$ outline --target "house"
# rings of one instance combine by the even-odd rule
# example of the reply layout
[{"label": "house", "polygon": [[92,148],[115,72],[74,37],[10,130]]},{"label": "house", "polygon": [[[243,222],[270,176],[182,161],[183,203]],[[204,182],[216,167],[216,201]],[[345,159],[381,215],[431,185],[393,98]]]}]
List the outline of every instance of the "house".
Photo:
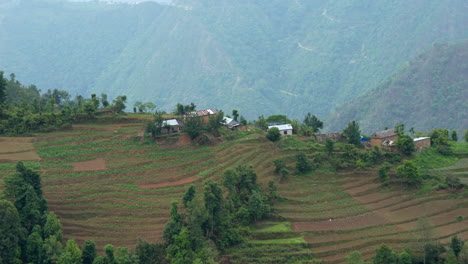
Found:
[{"label": "house", "polygon": [[283,135],[292,135],[293,128],[291,124],[284,124],[282,125],[276,125],[268,126],[268,129],[275,127],[279,129],[280,133]]},{"label": "house", "polygon": [[187,113],[184,115],[184,119],[192,117],[198,117],[202,118],[205,123],[208,123],[210,117],[217,114],[217,111],[214,109],[208,109],[204,110],[200,110]]},{"label": "house", "polygon": [[240,123],[233,119],[228,117],[224,117],[223,119],[223,123],[228,129],[233,130],[238,129],[241,125]]},{"label": "house", "polygon": [[414,141],[415,149],[418,151],[420,151],[431,146],[431,138],[429,137],[417,137],[419,138],[414,138],[413,143]]},{"label": "house", "polygon": [[389,129],[387,130],[386,130],[374,133],[371,137],[370,144],[372,147],[377,146],[381,148],[384,147],[392,147],[398,138],[398,134],[397,136],[395,129]]},{"label": "house", "polygon": [[[176,119],[171,119],[163,121],[162,125],[164,133],[165,131],[174,133],[175,132],[179,132],[181,129],[181,122]],[[170,129],[167,129],[168,128]]]}]

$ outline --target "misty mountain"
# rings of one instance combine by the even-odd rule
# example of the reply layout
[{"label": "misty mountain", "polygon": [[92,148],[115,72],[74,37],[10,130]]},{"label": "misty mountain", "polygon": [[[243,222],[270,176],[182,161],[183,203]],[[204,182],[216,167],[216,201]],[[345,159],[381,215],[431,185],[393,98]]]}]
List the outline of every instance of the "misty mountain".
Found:
[{"label": "misty mountain", "polygon": [[369,134],[387,127],[393,127],[399,124],[406,124],[407,128],[413,127],[417,131],[428,132],[435,128],[441,128],[456,129],[461,133],[463,129],[468,128],[468,41],[460,43],[454,43],[434,44],[432,48],[404,65],[399,71],[387,79],[375,89],[350,101],[337,109],[328,122],[328,129],[341,131],[351,119],[358,121],[362,130]]},{"label": "misty mountain", "polygon": [[109,4],[102,2],[68,2],[56,0],[7,0],[0,3],[0,68],[8,73],[14,72],[20,80],[35,84],[41,89],[64,89],[76,94],[107,93],[112,97],[125,93],[132,101],[153,101],[163,110],[172,110],[177,102],[186,103],[194,102],[201,108],[220,108],[226,111],[236,108],[247,118],[278,113],[301,119],[308,111],[323,118],[338,105],[348,101],[370,90],[395,71],[398,66],[426,50],[435,42],[464,40],[468,38],[468,5],[462,0],[432,1],[351,0],[346,2],[335,0],[235,0],[179,0],[170,5],[147,2],[129,5]]}]

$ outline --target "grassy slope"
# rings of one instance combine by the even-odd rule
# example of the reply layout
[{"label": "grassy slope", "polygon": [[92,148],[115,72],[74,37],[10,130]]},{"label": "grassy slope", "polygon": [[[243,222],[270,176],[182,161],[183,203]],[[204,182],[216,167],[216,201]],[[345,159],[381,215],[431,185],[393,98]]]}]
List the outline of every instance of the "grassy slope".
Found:
[{"label": "grassy slope", "polygon": [[286,1],[282,0],[266,1],[213,1],[205,0],[183,1],[194,9],[186,9],[147,3],[136,5],[109,5],[101,3],[69,3],[51,0],[31,1],[8,1],[0,5],[0,69],[14,73],[27,83],[34,82],[42,90],[57,88],[83,94],[106,92],[112,97],[124,93],[133,101],[151,100],[164,109],[170,109],[178,102],[188,103],[192,100],[203,108],[239,109],[245,117],[254,118],[256,113],[269,115],[280,112],[301,119],[306,112],[312,112],[323,118],[331,108],[369,90],[394,71],[397,66],[426,49],[434,42],[468,39],[466,8],[463,0],[425,3],[402,1],[373,1],[353,0],[345,3],[334,0]]},{"label": "grassy slope", "polygon": [[468,118],[466,102],[468,95],[467,87],[468,83],[468,41],[454,44],[435,44],[430,50],[404,65],[402,69],[375,89],[368,93],[355,99],[336,110],[328,123],[328,129],[339,129],[343,127],[351,120],[358,121],[362,130],[369,134],[376,131],[402,123],[421,131],[427,131],[439,127],[451,129],[456,129],[461,133],[468,125]]},{"label": "grassy slope", "polygon": [[[191,182],[200,187],[205,179],[219,180],[225,168],[243,164],[253,165],[261,182],[265,183],[270,179],[277,179],[271,161],[283,156],[291,168],[295,167],[293,156],[296,151],[279,149],[259,134],[249,134],[213,147],[198,147],[190,145],[163,147],[132,140],[141,128],[141,124],[76,125],[73,130],[38,135],[35,146],[42,159],[39,164],[43,171],[44,191],[51,209],[60,216],[66,238],[75,238],[80,244],[86,239],[94,239],[100,248],[109,243],[119,246],[133,247],[137,237],[155,241],[160,241],[162,229],[167,221],[170,202],[179,199]],[[466,216],[467,194],[451,195],[444,192],[436,192],[418,195],[409,190],[398,188],[382,189],[375,181],[375,170],[338,173],[320,172],[302,176],[291,176],[287,182],[279,184],[279,192],[287,199],[274,206],[277,222],[259,223],[248,242],[227,252],[225,256],[235,263],[272,263],[313,263],[314,256],[333,263],[342,263],[344,255],[353,250],[360,250],[367,259],[381,242],[394,247],[414,246],[418,236],[414,229],[418,216],[427,215],[435,227],[435,237],[447,241],[450,235],[458,234],[467,239],[466,221],[457,223],[456,216],[461,215]],[[103,157],[108,170],[73,172],[73,162],[88,161]],[[15,170],[12,164],[5,163],[0,166],[2,176],[11,173]],[[309,145],[287,142],[279,145],[302,149]],[[466,172],[466,162],[454,165],[457,173],[462,167]],[[31,162],[34,168],[38,168],[38,162]]]}]

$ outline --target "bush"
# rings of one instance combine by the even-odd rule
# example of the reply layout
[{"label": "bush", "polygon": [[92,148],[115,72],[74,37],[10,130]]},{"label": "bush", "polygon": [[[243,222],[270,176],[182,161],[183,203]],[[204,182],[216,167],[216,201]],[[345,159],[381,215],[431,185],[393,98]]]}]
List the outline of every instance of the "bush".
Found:
[{"label": "bush", "polygon": [[281,134],[278,128],[274,127],[268,129],[267,136],[266,134],[267,139],[268,139],[273,142],[279,141],[281,137]]},{"label": "bush", "polygon": [[300,173],[304,173],[308,172],[312,170],[312,166],[305,153],[303,152],[301,152],[296,155],[296,157],[297,161],[296,166],[297,171]]},{"label": "bush", "polygon": [[284,160],[285,159],[277,159],[273,161],[273,162],[275,166],[275,171],[276,173],[280,173],[281,170],[285,168],[286,168],[286,164]]},{"label": "bush", "polygon": [[385,182],[389,180],[389,177],[388,172],[389,172],[391,168],[391,164],[387,162],[385,162],[379,167],[378,172],[379,179],[383,182]]},{"label": "bush", "polygon": [[462,184],[459,178],[453,175],[451,175],[446,177],[445,182],[449,188],[454,189],[460,189],[464,187],[464,186],[463,182]]}]

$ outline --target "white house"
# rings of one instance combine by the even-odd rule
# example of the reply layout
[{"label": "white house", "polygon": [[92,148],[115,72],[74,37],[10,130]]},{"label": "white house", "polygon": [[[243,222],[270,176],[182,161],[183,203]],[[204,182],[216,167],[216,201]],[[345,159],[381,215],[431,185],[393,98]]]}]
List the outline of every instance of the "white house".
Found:
[{"label": "white house", "polygon": [[275,127],[278,128],[278,129],[282,135],[292,135],[293,133],[293,128],[291,124],[285,124],[281,125],[278,125],[268,126],[268,129]]},{"label": "white house", "polygon": [[170,132],[179,132],[181,129],[181,125],[177,119],[172,119],[168,120],[164,120],[162,124],[163,129],[164,128],[166,127],[170,127]]}]

